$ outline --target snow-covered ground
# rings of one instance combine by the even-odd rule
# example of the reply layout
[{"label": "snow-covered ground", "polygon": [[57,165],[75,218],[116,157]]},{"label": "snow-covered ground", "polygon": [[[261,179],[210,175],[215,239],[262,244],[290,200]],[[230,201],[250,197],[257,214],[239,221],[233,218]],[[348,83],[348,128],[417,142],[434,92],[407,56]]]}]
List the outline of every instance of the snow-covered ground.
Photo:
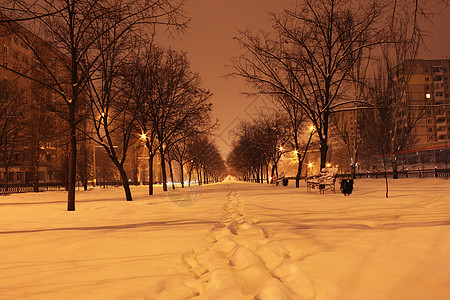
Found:
[{"label": "snow-covered ground", "polygon": [[337,192],[321,195],[316,191],[308,193],[305,188],[284,187],[264,184],[228,182],[163,193],[158,186],[155,197],[146,196],[147,187],[133,187],[134,202],[126,202],[121,188],[99,189],[77,192],[76,212],[66,212],[66,192],[47,192],[0,196],[0,299],[282,299],[450,299],[450,181],[442,179],[410,179],[390,180],[390,198],[385,199],[384,179],[356,180],[353,194],[347,197]]}]

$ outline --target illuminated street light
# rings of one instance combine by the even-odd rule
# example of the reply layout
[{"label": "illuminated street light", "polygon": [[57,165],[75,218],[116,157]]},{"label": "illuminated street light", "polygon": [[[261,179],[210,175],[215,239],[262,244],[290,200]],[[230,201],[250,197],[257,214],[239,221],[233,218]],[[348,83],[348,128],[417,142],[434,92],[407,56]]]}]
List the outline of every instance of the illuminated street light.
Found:
[{"label": "illuminated street light", "polygon": [[331,167],[331,165],[332,164],[328,163],[327,162],[326,167],[330,168],[328,167]]},{"label": "illuminated street light", "polygon": [[141,135],[141,139],[144,140],[146,140],[147,136],[145,133],[142,133]]},{"label": "illuminated street light", "polygon": [[312,163],[308,163],[308,168],[307,167],[305,177],[308,177],[308,169],[309,169],[310,174],[311,172],[311,168],[312,170],[313,164]]},{"label": "illuminated street light", "polygon": [[297,156],[298,152],[297,150],[296,150],[294,150],[294,154],[296,154]]},{"label": "illuminated street light", "polygon": [[316,129],[315,128],[312,124],[310,127],[310,131],[312,132]]},{"label": "illuminated street light", "polygon": [[279,148],[280,151],[283,151],[283,147],[281,145]]}]

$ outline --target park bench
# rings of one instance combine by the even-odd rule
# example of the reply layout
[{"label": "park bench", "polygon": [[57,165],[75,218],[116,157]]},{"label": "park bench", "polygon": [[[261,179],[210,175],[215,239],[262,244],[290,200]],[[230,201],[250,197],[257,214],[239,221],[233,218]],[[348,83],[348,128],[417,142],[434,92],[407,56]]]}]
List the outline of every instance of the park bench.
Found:
[{"label": "park bench", "polygon": [[285,176],[283,172],[282,174],[281,174],[277,177],[273,179],[273,181],[277,186],[281,183],[284,185],[282,186],[287,186],[288,182],[288,180]]},{"label": "park bench", "polygon": [[323,168],[320,173],[319,175],[312,176],[305,179],[307,186],[307,191],[309,192],[313,189],[318,188],[321,194],[325,192],[325,190],[330,190],[334,192],[335,194],[335,185],[337,172],[337,168]]}]

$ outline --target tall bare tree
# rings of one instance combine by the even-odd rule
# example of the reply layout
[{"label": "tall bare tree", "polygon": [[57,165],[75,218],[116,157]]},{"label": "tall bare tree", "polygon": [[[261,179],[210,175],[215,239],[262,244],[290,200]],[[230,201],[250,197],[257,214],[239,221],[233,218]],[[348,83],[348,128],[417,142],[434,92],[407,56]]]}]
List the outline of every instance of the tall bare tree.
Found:
[{"label": "tall bare tree", "polygon": [[356,63],[367,58],[367,54],[372,47],[384,40],[383,29],[379,23],[383,17],[383,7],[379,1],[360,2],[356,3],[349,0],[306,0],[299,3],[295,10],[286,10],[280,15],[273,15],[275,37],[262,33],[255,35],[243,31],[237,39],[247,52],[234,60],[235,74],[245,78],[258,92],[288,99],[299,104],[315,127],[320,141],[321,161],[321,168],[325,167],[327,157],[330,115],[334,112],[351,107],[360,100],[346,97],[346,92],[351,80],[351,70]]}]

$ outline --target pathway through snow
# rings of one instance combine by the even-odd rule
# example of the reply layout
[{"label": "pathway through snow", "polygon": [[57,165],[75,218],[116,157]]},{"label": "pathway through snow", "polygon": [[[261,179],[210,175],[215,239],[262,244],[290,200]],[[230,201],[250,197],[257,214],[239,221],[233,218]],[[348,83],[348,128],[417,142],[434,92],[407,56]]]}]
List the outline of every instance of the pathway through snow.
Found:
[{"label": "pathway through snow", "polygon": [[238,192],[229,185],[228,187],[227,200],[223,208],[224,212],[223,219],[212,229],[204,247],[193,251],[183,256],[183,261],[186,267],[191,273],[190,277],[184,280],[184,285],[192,290],[192,299],[310,299],[315,298],[315,292],[312,284],[302,272],[298,263],[292,259],[288,250],[278,241],[272,240],[265,230],[246,217],[244,203]]}]

